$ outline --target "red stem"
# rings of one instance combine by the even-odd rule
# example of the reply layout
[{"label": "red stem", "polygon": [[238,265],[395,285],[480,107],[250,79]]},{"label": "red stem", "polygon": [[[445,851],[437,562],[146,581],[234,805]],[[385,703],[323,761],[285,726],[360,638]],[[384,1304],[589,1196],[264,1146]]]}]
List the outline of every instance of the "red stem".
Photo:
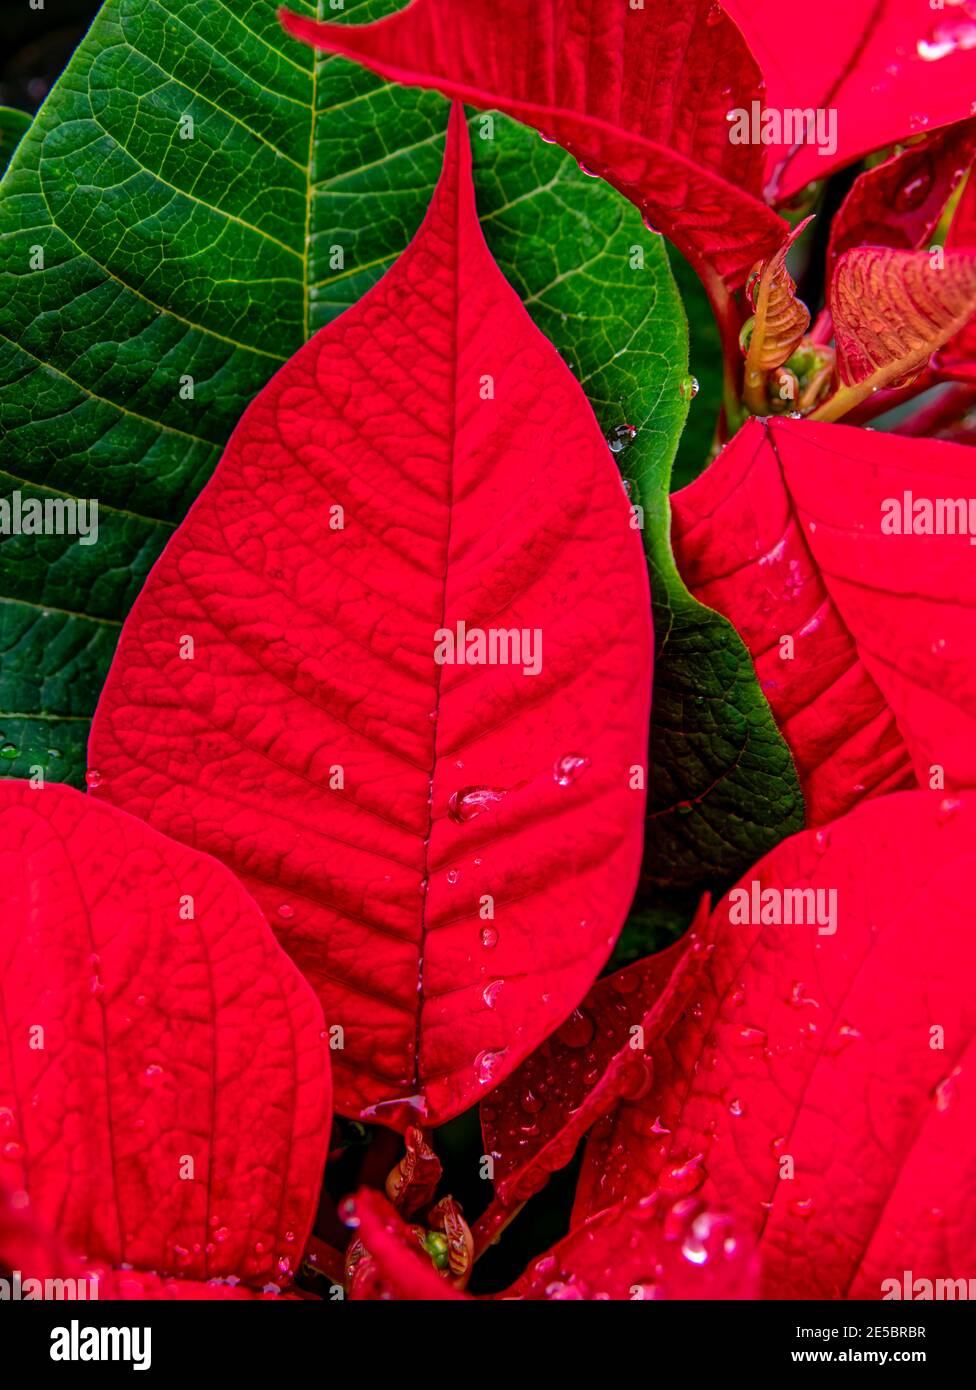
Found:
[{"label": "red stem", "polygon": [[958,421],[976,402],[976,384],[960,385],[950,386],[930,401],[923,404],[907,418],[893,429],[893,433],[913,437],[932,437],[941,429]]}]

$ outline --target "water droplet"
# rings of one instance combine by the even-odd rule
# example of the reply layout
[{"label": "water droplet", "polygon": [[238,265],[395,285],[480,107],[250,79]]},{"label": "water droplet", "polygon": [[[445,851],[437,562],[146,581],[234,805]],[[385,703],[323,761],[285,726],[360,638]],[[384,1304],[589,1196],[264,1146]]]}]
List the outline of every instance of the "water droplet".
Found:
[{"label": "water droplet", "polygon": [[556,1036],[567,1046],[573,1048],[583,1048],[592,1040],[595,1030],[595,1025],[592,1016],[577,1007],[557,1030]]},{"label": "water droplet", "polygon": [[555,137],[551,136],[543,131],[539,131],[539,136],[542,141],[547,144],[555,144],[556,142]]},{"label": "water droplet", "polygon": [[497,1050],[486,1049],[479,1053],[475,1059],[475,1073],[479,1084],[486,1085],[495,1081],[507,1051],[507,1047]]},{"label": "water droplet", "polygon": [[681,1245],[682,1254],[691,1264],[704,1265],[716,1254],[722,1253],[728,1258],[735,1253],[738,1244],[731,1232],[730,1218],[726,1215],[705,1210],[695,1217]]},{"label": "water droplet", "polygon": [[682,399],[693,400],[700,390],[698,380],[692,375],[685,375],[682,380],[679,388]]},{"label": "water droplet", "polygon": [[482,991],[482,998],[487,1008],[492,1009],[496,1006],[498,997],[505,983],[503,979],[497,979],[489,982]]},{"label": "water droplet", "polygon": [[831,842],[831,831],[828,829],[821,829],[816,831],[815,836],[815,844],[819,852],[824,852],[828,849]]},{"label": "water droplet", "polygon": [[713,3],[708,12],[706,19],[706,24],[710,27],[717,25],[724,18],[724,13],[719,3]]},{"label": "water droplet", "polygon": [[286,902],[279,905],[277,912],[279,917],[283,920],[291,920],[294,916],[294,909],[291,904]]},{"label": "water droplet", "polygon": [[527,1088],[520,1095],[520,1104],[522,1109],[529,1114],[535,1114],[542,1110],[546,1102],[534,1093],[531,1089]]},{"label": "water droplet", "polygon": [[801,982],[795,982],[792,988],[789,1001],[794,1008],[801,1008],[807,1006],[818,1009],[820,1008],[819,1002],[807,995],[808,986]]},{"label": "water droplet", "polygon": [[965,51],[976,47],[976,23],[969,15],[958,18],[943,20],[932,29],[927,37],[918,40],[916,48],[919,57],[925,62],[935,62],[959,52]]},{"label": "water droplet", "polygon": [[449,799],[448,812],[450,819],[459,824],[464,823],[485,812],[501,801],[506,794],[504,790],[497,789],[486,786],[470,786],[455,791]]},{"label": "water droplet", "polygon": [[4,1145],[3,1152],[5,1158],[12,1161],[17,1161],[23,1156],[23,1146],[15,1141],[10,1141]]},{"label": "water droplet", "polygon": [[946,797],[940,803],[938,809],[937,820],[939,824],[943,824],[953,817],[963,804],[962,798],[956,797]]},{"label": "water droplet", "polygon": [[0,748],[0,757],[6,760],[11,760],[16,758],[19,754],[20,750],[13,744],[8,742],[3,744]]},{"label": "water droplet", "polygon": [[567,754],[558,759],[554,766],[553,774],[556,781],[560,786],[568,786],[577,780],[586,770],[590,765],[590,759],[584,755],[578,754]]},{"label": "water droplet", "polygon": [[703,1184],[706,1175],[702,1165],[704,1156],[700,1152],[685,1162],[665,1171],[660,1180],[660,1187],[666,1192],[685,1195],[693,1193]]},{"label": "water droplet", "polygon": [[151,1064],[143,1071],[143,1083],[146,1088],[154,1088],[159,1084],[165,1075],[162,1067],[156,1064]]},{"label": "water droplet", "polygon": [[445,876],[448,884],[453,886],[459,881],[460,875],[460,870],[453,868],[448,870]]},{"label": "water droplet", "polygon": [[744,1112],[742,1101],[736,1098],[731,1101],[728,1105],[729,1113],[736,1117],[742,1116]]},{"label": "water droplet", "polygon": [[85,777],[86,785],[92,789],[97,789],[102,783],[102,778],[100,773],[95,769],[90,769],[86,771]]},{"label": "water droplet", "polygon": [[919,169],[911,178],[906,180],[896,192],[893,200],[896,211],[906,213],[917,209],[924,202],[932,188],[933,180],[933,174],[931,169]]},{"label": "water droplet", "polygon": [[948,1110],[956,1098],[957,1092],[957,1080],[961,1073],[961,1068],[957,1067],[935,1087],[933,1093],[936,1109],[943,1113]]},{"label": "water droplet", "polygon": [[803,1198],[791,1201],[789,1205],[789,1210],[796,1215],[804,1219],[808,1218],[813,1214],[814,1206],[812,1198]]},{"label": "water droplet", "polygon": [[496,946],[498,939],[498,934],[497,929],[492,926],[486,926],[481,929],[480,938],[482,946],[486,949],[491,949]]},{"label": "water droplet", "polygon": [[626,449],[637,435],[637,430],[635,426],[625,423],[612,427],[607,436],[607,440],[610,450],[616,454]]},{"label": "water droplet", "polygon": [[580,170],[586,177],[596,179],[603,177],[599,172],[592,169],[580,161],[579,166]]}]

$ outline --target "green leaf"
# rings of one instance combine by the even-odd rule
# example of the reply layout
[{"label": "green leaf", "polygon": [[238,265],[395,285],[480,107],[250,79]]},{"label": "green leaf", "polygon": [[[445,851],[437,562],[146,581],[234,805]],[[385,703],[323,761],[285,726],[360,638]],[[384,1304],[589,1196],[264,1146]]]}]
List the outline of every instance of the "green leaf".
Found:
[{"label": "green leaf", "polygon": [[700,385],[680,440],[672,469],[671,490],[675,491],[693,481],[709,464],[723,393],[723,359],[720,335],[708,298],[696,273],[675,248],[669,245],[668,250],[671,266],[688,321],[690,371]]},{"label": "green leaf", "polygon": [[0,175],[6,169],[17,146],[30,125],[31,117],[20,109],[0,106]]},{"label": "green leaf", "polygon": [[[280,32],[272,3],[108,0],[25,138],[3,182],[4,343],[0,349],[0,404],[7,429],[0,495],[98,497],[99,543],[83,547],[72,536],[11,537],[0,556],[0,772],[23,776],[36,764],[57,781],[81,781],[87,725],[124,616],[155,558],[209,474],[247,402],[305,338],[361,296],[404,248],[422,218],[439,171],[448,106],[439,96],[394,87],[339,58],[315,55]],[[642,493],[659,631],[648,886],[671,854],[680,884],[736,873],[799,821],[800,792],[743,648],[727,622],[692,601],[675,573],[668,541],[668,474],[688,406],[680,391],[688,352],[684,319],[661,241],[607,184],[585,177],[570,157],[504,117],[471,117],[479,210],[493,253],[536,320],[574,368],[606,430],[633,422],[639,435],[621,459]],[[386,0],[347,0],[345,17],[365,21],[397,7]],[[684,818],[673,807],[678,800],[694,803],[695,813]]]}]

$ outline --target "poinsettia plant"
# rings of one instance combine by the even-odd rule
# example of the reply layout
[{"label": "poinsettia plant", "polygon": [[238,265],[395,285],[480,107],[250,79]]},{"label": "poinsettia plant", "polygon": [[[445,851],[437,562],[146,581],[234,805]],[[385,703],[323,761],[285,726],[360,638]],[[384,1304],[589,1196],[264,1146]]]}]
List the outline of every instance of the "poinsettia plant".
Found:
[{"label": "poinsettia plant", "polygon": [[[4,121],[7,305],[1,394],[15,495],[4,514],[0,845],[7,899],[0,927],[0,1272],[34,1297],[69,1279],[115,1299],[879,1299],[975,1276],[973,1095],[976,692],[972,412],[976,404],[976,6],[831,0],[800,44],[768,1],[366,0],[326,23],[322,5],[131,6],[107,0],[36,119]],[[49,515],[94,496],[98,530],[46,525]]]}]

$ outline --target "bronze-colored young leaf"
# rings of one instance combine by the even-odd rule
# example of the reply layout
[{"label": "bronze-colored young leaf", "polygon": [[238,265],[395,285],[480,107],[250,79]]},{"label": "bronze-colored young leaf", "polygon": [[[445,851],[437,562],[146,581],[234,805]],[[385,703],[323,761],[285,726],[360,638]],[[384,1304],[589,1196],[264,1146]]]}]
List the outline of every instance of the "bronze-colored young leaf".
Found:
[{"label": "bronze-colored young leaf", "polygon": [[840,258],[831,284],[830,295],[841,389],[817,414],[818,419],[836,419],[878,389],[906,382],[976,311],[976,252],[943,253],[937,261],[927,252],[907,252],[878,247],[853,248]]},{"label": "bronze-colored young leaf", "polygon": [[807,307],[796,295],[796,284],[786,265],[786,253],[813,218],[808,218],[797,225],[778,251],[757,266],[750,278],[755,315],[752,321],[745,370],[746,395],[747,403],[754,397],[758,413],[765,413],[762,374],[781,366],[798,346],[810,323],[810,313]]}]

